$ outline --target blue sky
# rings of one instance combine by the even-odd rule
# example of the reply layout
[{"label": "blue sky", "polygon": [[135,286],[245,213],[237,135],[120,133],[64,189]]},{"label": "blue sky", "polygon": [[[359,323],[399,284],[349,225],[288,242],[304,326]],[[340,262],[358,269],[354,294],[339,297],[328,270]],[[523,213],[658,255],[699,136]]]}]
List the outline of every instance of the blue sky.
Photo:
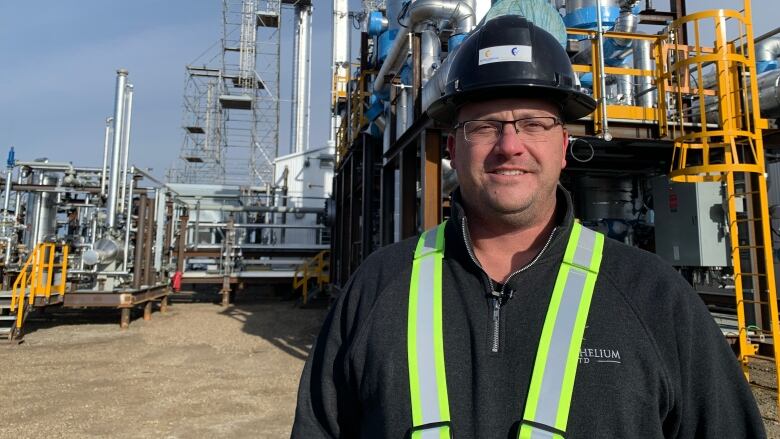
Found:
[{"label": "blue sky", "polygon": [[[10,146],[16,146],[18,160],[46,157],[54,161],[69,161],[86,166],[101,165],[105,118],[112,115],[116,70],[125,67],[135,88],[131,146],[131,162],[160,176],[177,159],[182,141],[182,95],[185,77],[185,65],[194,61],[221,37],[221,0],[135,0],[122,2],[106,0],[40,0],[36,2],[0,0],[0,53],[3,61],[0,67],[0,160],[4,158]],[[324,146],[328,136],[329,113],[331,1],[316,0],[313,19],[311,148]],[[770,6],[775,0],[753,0],[755,35],[772,30]],[[283,84],[282,123],[280,130],[280,152],[288,150],[289,136],[290,86]],[[742,0],[688,0],[688,12],[720,7],[741,9]],[[283,53],[290,54],[292,23],[288,21],[283,39]],[[284,62],[282,78],[291,77],[291,62]],[[665,8],[667,1],[655,0],[656,9]],[[349,0],[353,8],[359,7],[360,1]]]}]

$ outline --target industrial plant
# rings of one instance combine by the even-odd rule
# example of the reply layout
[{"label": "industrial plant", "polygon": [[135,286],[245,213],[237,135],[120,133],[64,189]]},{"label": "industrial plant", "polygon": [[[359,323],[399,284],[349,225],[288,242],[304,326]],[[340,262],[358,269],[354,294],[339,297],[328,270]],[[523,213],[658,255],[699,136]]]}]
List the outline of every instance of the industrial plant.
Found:
[{"label": "industrial plant", "polygon": [[[24,337],[27,318],[56,308],[103,308],[120,310],[119,328],[127,328],[136,309],[148,320],[156,309],[165,312],[172,297],[197,289],[228,307],[238,294],[251,294],[259,288],[295,297],[300,305],[334,300],[363,261],[378,248],[421,234],[450,216],[450,195],[458,183],[446,150],[450,130],[428,116],[428,107],[445,93],[450,65],[467,35],[484,22],[503,15],[522,15],[554,35],[570,57],[582,91],[599,102],[594,114],[566,125],[570,138],[561,184],[571,192],[578,221],[612,239],[652,252],[672,266],[695,288],[734,349],[747,377],[754,361],[780,369],[773,341],[780,338],[775,268],[780,244],[780,65],[780,28],[760,36],[754,33],[751,0],[735,1],[734,10],[687,11],[685,0],[364,0],[352,9],[347,0],[223,0],[219,55],[208,64],[186,65],[179,162],[160,179],[128,159],[133,142],[133,72],[117,67],[113,114],[106,114],[101,168],[63,161],[29,159],[10,149],[2,179],[0,337],[16,343]],[[330,110],[311,108],[312,15],[314,8],[332,9]],[[311,138],[311,118],[329,117],[329,138]],[[282,32],[293,34],[292,66],[283,66]],[[280,145],[281,119],[290,119],[290,145]],[[279,103],[287,98],[293,105],[288,115]],[[283,82],[288,82],[292,96],[283,96]],[[291,68],[292,79],[281,73]]]}]

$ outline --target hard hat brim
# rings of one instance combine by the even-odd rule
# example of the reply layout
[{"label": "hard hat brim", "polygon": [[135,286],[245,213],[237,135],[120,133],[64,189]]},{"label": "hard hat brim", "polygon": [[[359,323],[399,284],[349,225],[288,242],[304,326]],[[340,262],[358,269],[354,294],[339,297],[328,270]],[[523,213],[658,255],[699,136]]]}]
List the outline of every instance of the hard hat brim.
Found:
[{"label": "hard hat brim", "polygon": [[477,88],[447,96],[443,96],[429,106],[426,111],[430,118],[444,125],[454,126],[457,122],[458,112],[463,105],[470,103],[482,102],[499,99],[514,98],[532,98],[545,100],[553,102],[560,106],[562,119],[566,122],[577,120],[592,113],[596,106],[596,101],[590,96],[584,93],[545,85],[525,85],[521,86],[514,84],[500,85],[496,84]]}]

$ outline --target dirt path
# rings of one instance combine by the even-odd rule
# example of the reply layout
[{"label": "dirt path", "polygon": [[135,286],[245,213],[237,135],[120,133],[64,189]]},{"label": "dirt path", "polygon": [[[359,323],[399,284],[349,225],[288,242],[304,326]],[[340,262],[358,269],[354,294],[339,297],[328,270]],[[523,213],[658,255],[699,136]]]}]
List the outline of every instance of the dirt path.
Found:
[{"label": "dirt path", "polygon": [[[299,377],[307,353],[316,336],[325,310],[294,309],[291,301],[235,306],[224,309],[212,304],[176,304],[166,316],[155,312],[152,321],[134,321],[126,332],[119,332],[115,314],[100,324],[69,324],[37,329],[27,335],[23,344],[11,347],[0,346],[4,379],[1,391],[5,397],[0,437],[259,437],[274,438],[289,437]],[[67,318],[60,322],[77,323],[77,319]]]},{"label": "dirt path", "polygon": [[[118,330],[118,314],[94,313],[55,319],[54,324],[36,323],[19,346],[0,346],[0,366],[5,374],[1,391],[4,401],[0,438],[83,437],[176,437],[289,438],[299,377],[307,352],[316,337],[325,309],[296,309],[291,302],[268,302],[257,304],[240,304],[224,309],[216,305],[203,303],[173,305],[167,315],[155,313],[151,321],[135,320],[125,333]],[[753,386],[770,438],[780,438],[780,424],[775,421],[775,392],[764,387]],[[754,362],[751,379],[765,386],[775,387],[771,363]]]}]

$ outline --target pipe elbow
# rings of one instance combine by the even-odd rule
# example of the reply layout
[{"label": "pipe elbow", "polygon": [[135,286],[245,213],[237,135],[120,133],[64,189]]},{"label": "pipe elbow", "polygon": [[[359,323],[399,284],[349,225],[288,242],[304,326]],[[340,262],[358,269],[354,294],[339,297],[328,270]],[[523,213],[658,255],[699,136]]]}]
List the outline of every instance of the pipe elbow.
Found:
[{"label": "pipe elbow", "polygon": [[410,21],[415,31],[420,31],[428,21],[440,19],[448,19],[453,26],[453,35],[461,34],[470,32],[475,26],[476,20],[474,12],[471,6],[462,1],[434,0],[418,0],[412,4],[409,13]]}]

